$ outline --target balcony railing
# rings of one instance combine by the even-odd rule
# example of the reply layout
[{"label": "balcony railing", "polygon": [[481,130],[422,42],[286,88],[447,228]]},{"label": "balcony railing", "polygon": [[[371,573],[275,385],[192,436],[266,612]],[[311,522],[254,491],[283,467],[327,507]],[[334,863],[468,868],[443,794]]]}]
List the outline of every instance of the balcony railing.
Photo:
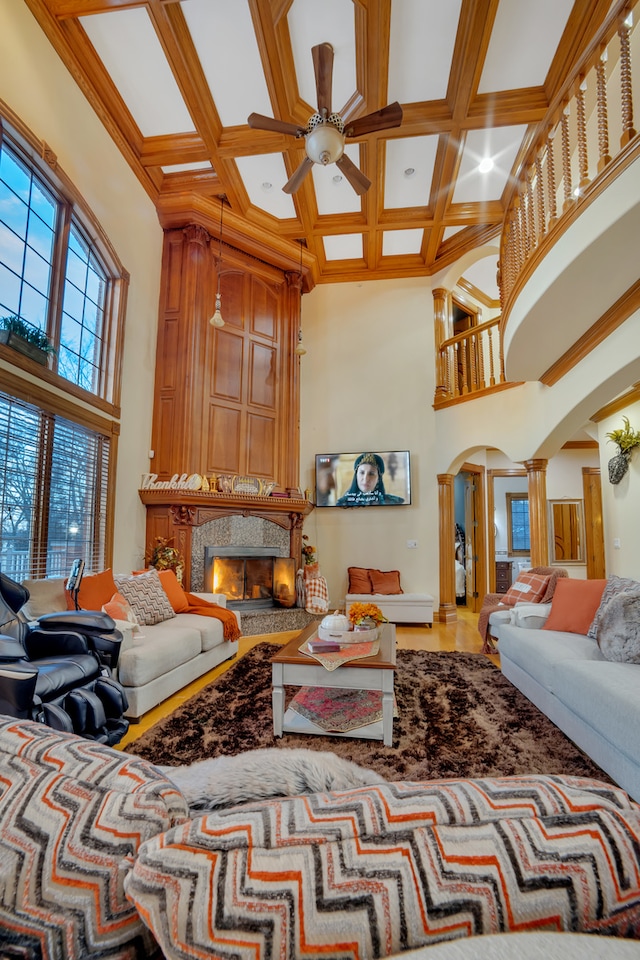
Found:
[{"label": "balcony railing", "polygon": [[441,343],[438,354],[438,386],[436,390],[435,403],[464,397],[495,386],[504,382],[504,372],[500,348],[499,328],[500,318],[495,319],[473,327]]},{"label": "balcony railing", "polygon": [[499,276],[503,325],[507,320],[510,307],[532,270],[563,231],[581,201],[604,187],[608,172],[620,161],[634,139],[632,51],[635,45],[632,32],[633,14],[638,2],[619,2],[614,5],[600,34],[578,64],[575,71],[551,106],[546,118],[544,135],[532,146],[521,169],[517,185],[507,210],[502,234]]}]

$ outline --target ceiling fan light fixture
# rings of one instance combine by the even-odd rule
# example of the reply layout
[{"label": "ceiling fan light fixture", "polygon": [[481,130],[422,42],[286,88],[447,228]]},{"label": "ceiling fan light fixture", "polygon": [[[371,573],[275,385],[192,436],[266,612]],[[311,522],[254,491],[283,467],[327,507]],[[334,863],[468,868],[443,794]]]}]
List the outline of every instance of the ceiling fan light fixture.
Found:
[{"label": "ceiling fan light fixture", "polygon": [[327,121],[316,125],[307,135],[305,139],[305,146],[307,155],[314,163],[325,165],[336,162],[342,155],[344,151],[344,135],[332,124]]}]

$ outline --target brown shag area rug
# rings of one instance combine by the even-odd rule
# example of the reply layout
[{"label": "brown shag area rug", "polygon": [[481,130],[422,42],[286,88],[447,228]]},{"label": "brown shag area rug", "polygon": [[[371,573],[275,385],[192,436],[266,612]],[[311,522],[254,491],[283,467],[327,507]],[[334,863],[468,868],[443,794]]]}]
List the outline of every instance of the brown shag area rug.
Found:
[{"label": "brown shag area rug", "polygon": [[[612,781],[483,656],[458,652],[397,651],[396,696],[399,716],[394,722],[393,747],[385,747],[381,741],[314,735],[287,734],[275,740],[272,727],[270,658],[276,653],[273,644],[258,644],[219,678],[129,746],[126,750],[159,765],[186,764],[212,756],[233,755],[260,747],[305,748],[331,752],[381,773],[387,779],[408,780],[491,777],[524,774],[542,774],[592,777]],[[287,688],[287,704],[297,689]]]}]

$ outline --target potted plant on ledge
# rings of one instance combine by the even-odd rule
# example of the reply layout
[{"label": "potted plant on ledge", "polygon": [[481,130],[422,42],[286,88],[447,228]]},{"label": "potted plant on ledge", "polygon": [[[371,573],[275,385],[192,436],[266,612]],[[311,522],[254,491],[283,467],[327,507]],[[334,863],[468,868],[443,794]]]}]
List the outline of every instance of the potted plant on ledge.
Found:
[{"label": "potted plant on ledge", "polygon": [[0,342],[5,344],[33,360],[43,365],[47,364],[48,355],[55,353],[55,349],[44,332],[14,315],[0,318]]},{"label": "potted plant on ledge", "polygon": [[618,446],[618,454],[609,460],[608,465],[609,480],[613,484],[619,483],[627,471],[633,449],[640,446],[640,431],[634,431],[630,426],[630,422],[627,417],[623,417],[624,428],[619,429],[606,433],[607,439]]}]

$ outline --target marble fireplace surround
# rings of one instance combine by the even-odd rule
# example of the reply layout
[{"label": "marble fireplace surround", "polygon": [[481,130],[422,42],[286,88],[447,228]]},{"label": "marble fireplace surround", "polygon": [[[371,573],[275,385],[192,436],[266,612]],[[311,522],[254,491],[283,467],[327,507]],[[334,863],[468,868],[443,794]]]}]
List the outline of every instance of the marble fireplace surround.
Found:
[{"label": "marble fireplace surround", "polygon": [[140,489],[139,494],[147,509],[147,542],[151,543],[157,535],[173,538],[174,544],[185,557],[185,583],[192,592],[204,591],[204,554],[206,546],[256,546],[273,548],[274,555],[294,558],[298,569],[301,564],[302,531],[304,519],[313,509],[313,504],[304,499],[266,497],[255,495],[238,495],[178,490],[156,490]]}]

